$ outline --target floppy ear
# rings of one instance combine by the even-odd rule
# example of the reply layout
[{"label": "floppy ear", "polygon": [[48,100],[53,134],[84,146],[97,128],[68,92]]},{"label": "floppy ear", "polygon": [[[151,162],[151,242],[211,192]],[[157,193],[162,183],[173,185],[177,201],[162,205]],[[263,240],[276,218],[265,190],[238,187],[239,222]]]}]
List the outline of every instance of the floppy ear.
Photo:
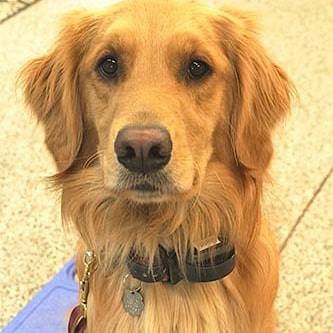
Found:
[{"label": "floppy ear", "polygon": [[273,153],[272,138],[272,131],[275,126],[287,113],[290,107],[290,98],[293,87],[286,73],[271,60],[256,37],[256,26],[251,14],[228,9],[223,11],[222,17],[219,22],[219,29],[223,36],[223,45],[233,70],[231,90],[230,137],[238,166],[250,172],[254,175],[262,174],[268,166]]},{"label": "floppy ear", "polygon": [[79,151],[83,136],[83,114],[85,106],[80,79],[80,63],[89,41],[89,30],[93,29],[95,24],[85,13],[76,11],[69,14],[64,18],[64,26],[52,50],[46,55],[31,61],[22,69],[19,79],[23,86],[24,92],[25,100],[44,127],[45,133],[45,143],[52,154],[54,158],[59,172],[63,172],[71,166]]}]

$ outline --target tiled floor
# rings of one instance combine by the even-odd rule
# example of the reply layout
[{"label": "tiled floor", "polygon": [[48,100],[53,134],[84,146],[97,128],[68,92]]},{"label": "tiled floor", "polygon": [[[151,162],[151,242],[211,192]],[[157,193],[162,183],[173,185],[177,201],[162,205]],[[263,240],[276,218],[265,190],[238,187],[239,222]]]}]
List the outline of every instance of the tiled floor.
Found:
[{"label": "tiled floor", "polygon": [[[257,10],[263,13],[264,23],[264,41],[273,56],[291,74],[299,93],[299,101],[295,102],[292,114],[276,135],[276,157],[272,166],[272,184],[266,185],[266,214],[276,229],[282,248],[281,286],[277,305],[280,321],[280,332],[292,333],[333,332],[333,283],[332,266],[333,246],[333,132],[333,63],[332,59],[333,1],[287,0],[234,0],[228,2],[235,6]],[[63,0],[59,1],[43,0],[0,25],[0,150],[1,154],[0,175],[0,328],[62,267],[72,253],[70,236],[65,237],[61,227],[58,197],[47,191],[41,177],[52,174],[52,162],[42,143],[42,133],[25,110],[19,93],[15,95],[15,76],[21,65],[31,58],[45,52],[55,33],[56,18],[65,11],[81,6],[89,6],[90,0]],[[100,0],[97,5],[102,6],[112,1]]]},{"label": "tiled floor", "polygon": [[8,19],[12,17],[16,14],[25,9],[29,6],[40,0],[0,0],[0,23],[1,23]]}]

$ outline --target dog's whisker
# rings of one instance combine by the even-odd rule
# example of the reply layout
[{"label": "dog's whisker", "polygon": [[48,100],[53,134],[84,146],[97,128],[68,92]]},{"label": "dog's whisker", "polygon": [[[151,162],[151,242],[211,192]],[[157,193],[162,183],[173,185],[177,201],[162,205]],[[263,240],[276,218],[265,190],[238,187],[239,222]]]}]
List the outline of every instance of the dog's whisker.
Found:
[{"label": "dog's whisker", "polygon": [[225,184],[221,178],[215,170],[214,173],[214,174],[216,178],[218,181],[217,185],[218,184],[222,186],[221,187],[225,190],[226,188]]},{"label": "dog's whisker", "polygon": [[[199,182],[199,188],[191,207],[191,209],[194,209],[197,204],[198,204],[202,190],[202,182]],[[198,165],[194,160],[193,163],[196,169],[199,170],[199,166]]]},{"label": "dog's whisker", "polygon": [[83,166],[83,168],[88,168],[96,159],[101,158],[103,154],[103,150],[98,150],[100,151],[97,151],[90,156],[86,161]]}]

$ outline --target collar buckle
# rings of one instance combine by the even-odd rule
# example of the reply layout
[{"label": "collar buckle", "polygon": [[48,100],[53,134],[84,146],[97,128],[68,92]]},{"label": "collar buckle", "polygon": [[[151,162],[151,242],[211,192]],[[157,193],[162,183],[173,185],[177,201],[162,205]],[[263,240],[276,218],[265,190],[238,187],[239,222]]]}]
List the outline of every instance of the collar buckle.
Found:
[{"label": "collar buckle", "polygon": [[160,247],[160,251],[161,259],[164,263],[165,268],[166,267],[167,273],[164,280],[162,280],[162,282],[167,283],[174,285],[184,278],[184,276],[181,271],[179,267],[177,256],[175,251],[168,252],[162,247]]}]

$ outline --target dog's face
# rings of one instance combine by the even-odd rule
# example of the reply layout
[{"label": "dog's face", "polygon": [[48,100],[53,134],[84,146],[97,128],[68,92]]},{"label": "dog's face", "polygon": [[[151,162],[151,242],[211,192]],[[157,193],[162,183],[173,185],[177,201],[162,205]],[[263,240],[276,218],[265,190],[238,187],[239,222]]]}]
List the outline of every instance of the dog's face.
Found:
[{"label": "dog's face", "polygon": [[[175,2],[171,5],[167,2],[160,2],[146,11],[142,3],[136,2],[135,5],[116,7],[117,14],[112,11],[105,18],[89,50],[84,56],[81,73],[84,94],[86,98],[86,112],[89,119],[96,127],[99,139],[99,148],[101,152],[105,186],[111,190],[139,201],[164,200],[179,195],[187,195],[196,192],[204,176],[206,167],[213,151],[213,133],[219,120],[226,116],[226,92],[230,70],[226,57],[223,53],[216,35],[198,6],[187,4],[188,10]],[[162,18],[160,12],[166,13]]]},{"label": "dog's face", "polygon": [[103,174],[104,186],[113,195],[124,197],[137,202],[153,202],[192,197],[198,193],[210,163],[218,161],[231,169],[241,168],[261,173],[266,169],[272,153],[270,131],[287,109],[289,104],[288,83],[285,74],[269,60],[253,35],[252,25],[243,14],[213,10],[191,1],[132,1],[122,2],[103,11],[74,13],[67,17],[67,23],[53,51],[46,56],[29,64],[25,72],[26,98],[45,125],[47,145],[54,156],[60,171],[76,170],[83,167],[97,167]]}]

